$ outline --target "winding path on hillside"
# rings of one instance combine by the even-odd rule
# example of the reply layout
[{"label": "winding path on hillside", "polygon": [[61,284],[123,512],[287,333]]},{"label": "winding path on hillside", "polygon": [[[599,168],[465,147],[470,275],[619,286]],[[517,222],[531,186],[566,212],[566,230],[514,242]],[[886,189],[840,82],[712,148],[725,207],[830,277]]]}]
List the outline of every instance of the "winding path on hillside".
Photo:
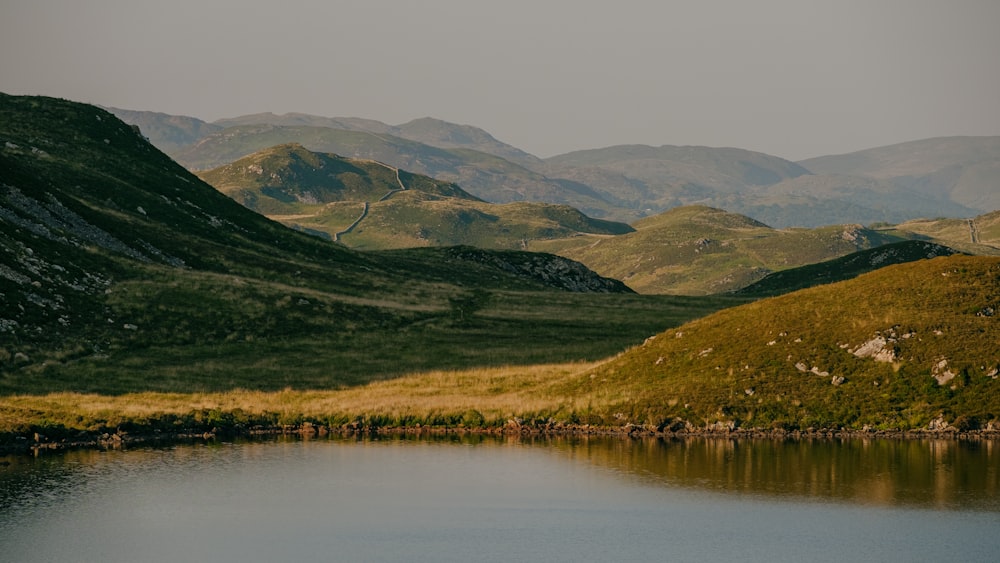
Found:
[{"label": "winding path on hillside", "polygon": [[[386,164],[375,160],[366,160],[369,162],[382,166],[391,170],[395,173],[395,178],[398,185],[399,189],[390,190],[376,201],[381,202],[387,200],[394,194],[408,189],[401,180],[398,168]],[[363,209],[361,214],[356,220],[343,230],[333,234],[333,242],[340,242],[340,237],[353,231],[367,216],[370,210],[370,203],[366,200],[363,204]]]}]

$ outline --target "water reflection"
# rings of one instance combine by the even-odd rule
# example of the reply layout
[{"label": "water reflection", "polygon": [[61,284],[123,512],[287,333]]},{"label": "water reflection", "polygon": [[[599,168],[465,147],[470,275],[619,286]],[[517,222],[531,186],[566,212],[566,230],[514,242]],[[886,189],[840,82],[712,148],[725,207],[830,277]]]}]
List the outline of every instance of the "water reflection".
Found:
[{"label": "water reflection", "polygon": [[[332,437],[315,440],[321,442],[380,444],[401,443],[473,446],[477,447],[532,446],[570,462],[590,464],[610,471],[617,476],[673,488],[793,500],[801,499],[869,505],[1000,512],[1000,444],[994,441],[849,439],[845,440],[736,440],[709,438],[665,439],[626,439],[611,437],[523,437],[515,436],[451,435],[434,437],[388,436],[370,438]],[[268,441],[247,443],[227,455],[210,455],[215,450],[230,448],[231,444],[214,442],[120,451],[79,450],[41,455],[0,457],[0,513],[32,503],[45,504],[85,480],[93,494],[99,494],[102,487],[114,487],[113,481],[141,477],[144,472],[157,471],[161,479],[165,467],[183,467],[209,457],[214,471],[223,472],[268,456],[268,448],[295,444],[299,439],[284,437]]]},{"label": "water reflection", "polygon": [[941,509],[1000,510],[1000,446],[995,441],[912,440],[863,439],[782,441],[778,440],[735,440],[704,438],[689,438],[681,440],[645,439],[632,440],[576,438],[557,445],[557,449],[569,458],[611,468],[619,472],[674,486],[713,491],[779,497],[793,497],[871,505],[928,507]]},{"label": "water reflection", "polygon": [[670,560],[675,561],[881,561],[950,560],[993,562],[1000,547],[995,443],[884,441],[826,441],[632,440],[609,438],[448,437],[439,438],[387,437],[372,439],[325,438],[306,441],[287,439],[239,443],[214,442],[120,451],[76,451],[53,455],[5,458],[0,466],[0,561],[239,561],[514,561]]}]

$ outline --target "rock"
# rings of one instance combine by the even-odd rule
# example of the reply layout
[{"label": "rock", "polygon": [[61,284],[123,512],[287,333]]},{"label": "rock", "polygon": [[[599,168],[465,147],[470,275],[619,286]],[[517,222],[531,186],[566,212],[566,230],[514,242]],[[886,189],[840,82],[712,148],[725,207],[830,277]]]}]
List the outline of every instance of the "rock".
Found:
[{"label": "rock", "polygon": [[937,382],[939,386],[944,385],[956,377],[956,374],[947,369],[948,363],[947,359],[942,358],[939,362],[932,367],[932,376]]},{"label": "rock", "polygon": [[846,382],[846,378],[842,376],[833,376],[831,380],[831,384],[835,386],[838,386]]}]

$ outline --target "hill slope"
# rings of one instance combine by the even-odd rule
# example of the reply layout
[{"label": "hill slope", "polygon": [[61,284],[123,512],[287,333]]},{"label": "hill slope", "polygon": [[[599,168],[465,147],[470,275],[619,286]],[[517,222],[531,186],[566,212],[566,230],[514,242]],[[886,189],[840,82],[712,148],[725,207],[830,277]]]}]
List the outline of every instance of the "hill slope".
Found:
[{"label": "hill slope", "polygon": [[1000,210],[967,219],[925,219],[913,220],[885,228],[886,232],[909,238],[927,240],[946,245],[970,254],[1000,255]]},{"label": "hill slope", "polygon": [[739,295],[769,296],[785,294],[800,289],[851,279],[865,273],[891,265],[955,254],[956,250],[930,242],[909,240],[859,251],[840,258],[772,273],[762,279],[736,291]]},{"label": "hill slope", "polygon": [[[100,108],[51,98],[0,96],[0,289],[5,305],[0,318],[0,392],[36,393],[62,390],[120,392],[147,390],[263,389],[337,387],[429,368],[561,361],[606,355],[664,326],[728,303],[721,301],[639,299],[618,282],[601,278],[576,263],[547,255],[482,251],[358,253],[291,230],[244,208],[177,165],[131,128]],[[565,291],[617,292],[598,297]]]},{"label": "hill slope", "polygon": [[733,291],[760,279],[773,271],[819,262],[899,239],[854,225],[844,225],[813,229],[776,230],[747,217],[704,206],[684,206],[634,223],[635,232],[613,237],[581,237],[533,244],[530,248],[559,254],[582,262],[603,275],[622,280],[639,293],[707,294]]},{"label": "hill slope", "polygon": [[600,234],[617,234],[632,231],[628,225],[592,219],[570,207],[528,202],[500,205],[481,201],[455,185],[397,169],[380,163],[311,152],[300,145],[291,144],[268,148],[216,169],[200,173],[200,177],[245,206],[295,228],[327,236],[354,248],[383,249],[422,246],[472,245],[487,248],[521,249],[531,240],[573,236],[581,232]]},{"label": "hill slope", "polygon": [[[223,136],[206,129],[199,145],[191,135],[194,126],[185,118],[152,113],[114,110],[128,122],[139,124],[154,142],[189,167],[200,169],[216,167],[265,147],[296,141],[314,150],[379,160],[390,165],[459,184],[481,199],[494,202],[535,201],[571,205],[594,217],[630,222],[680,205],[703,204],[747,215],[776,227],[812,227],[846,223],[900,222],[922,217],[967,217],[1000,208],[994,188],[1000,169],[996,137],[928,139],[844,155],[818,157],[798,164],[760,153],[730,148],[625,145],[575,152],[542,160],[497,140],[479,128],[424,117],[396,127],[371,119],[322,117],[303,114],[255,114],[199,125],[211,128],[226,127],[232,130]],[[186,148],[178,144],[184,139],[191,141]],[[266,139],[249,139],[260,134]]]},{"label": "hill slope", "polygon": [[205,170],[218,167],[272,146],[290,143],[300,144],[311,151],[336,154],[359,159],[372,160],[446,182],[459,184],[468,192],[483,200],[500,203],[519,201],[540,201],[574,206],[590,215],[600,217],[607,215],[612,207],[589,188],[564,181],[556,181],[497,156],[473,150],[439,148],[388,134],[333,129],[325,127],[303,126],[240,125],[206,136],[194,144],[170,154],[181,164],[194,170]]},{"label": "hill slope", "polygon": [[1000,258],[953,256],[886,267],[846,282],[812,288],[723,311],[664,333],[557,390],[571,396],[587,395],[605,398],[611,406],[594,415],[595,421],[704,427],[812,428],[899,429],[953,426],[974,429],[997,419],[1000,408],[1000,340],[996,339],[1000,293]]}]

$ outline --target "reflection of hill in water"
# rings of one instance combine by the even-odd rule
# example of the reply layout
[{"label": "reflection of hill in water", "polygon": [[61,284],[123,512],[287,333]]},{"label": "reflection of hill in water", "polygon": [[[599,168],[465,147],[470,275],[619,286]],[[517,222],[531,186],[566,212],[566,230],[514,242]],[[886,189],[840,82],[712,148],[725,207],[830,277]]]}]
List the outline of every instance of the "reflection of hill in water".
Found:
[{"label": "reflection of hill in water", "polygon": [[[432,443],[482,447],[533,446],[574,463],[594,464],[629,478],[692,490],[797,500],[922,508],[1000,511],[1000,441],[910,440],[871,439],[782,441],[778,440],[731,440],[723,438],[654,439],[628,439],[612,437],[582,437],[452,436],[433,437],[391,436],[368,439],[330,437],[335,441]],[[7,464],[0,468],[0,512],[37,496],[37,502],[52,502],[82,478],[98,487],[113,485],[108,480],[114,466],[127,461],[135,472],[163,463],[164,450],[145,449],[126,452],[71,451],[32,458],[25,456],[0,457]],[[220,443],[170,447],[169,458],[196,464]],[[251,463],[270,447],[283,446],[265,441],[243,448],[242,458]],[[277,438],[289,446],[298,438]]]},{"label": "reflection of hill in water", "polygon": [[878,505],[973,509],[995,511],[1000,509],[1000,443],[989,440],[978,442],[946,440],[901,440],[873,439],[780,441],[776,440],[731,440],[720,438],[692,438],[681,440],[644,439],[638,440],[575,438],[558,442],[558,449],[574,460],[585,461],[633,476],[674,486],[720,492]]}]

